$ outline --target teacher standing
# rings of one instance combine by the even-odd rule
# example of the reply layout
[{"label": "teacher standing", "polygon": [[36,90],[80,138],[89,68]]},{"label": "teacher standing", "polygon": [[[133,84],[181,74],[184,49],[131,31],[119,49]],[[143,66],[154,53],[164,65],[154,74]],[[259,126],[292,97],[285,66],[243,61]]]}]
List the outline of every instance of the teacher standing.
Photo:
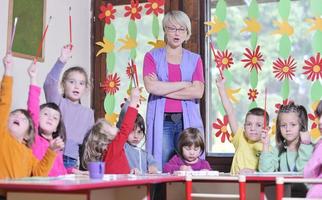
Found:
[{"label": "teacher standing", "polygon": [[171,157],[175,152],[179,135],[182,130],[189,127],[199,128],[203,135],[204,132],[202,119],[200,113],[200,107],[199,103],[204,93],[204,86],[203,65],[200,56],[182,47],[183,43],[188,41],[191,35],[191,23],[189,18],[183,11],[170,11],[163,18],[162,24],[165,35],[166,47],[154,49],[145,54],[143,71],[145,89],[150,93],[148,101],[146,118],[147,126],[147,151],[153,155],[161,168]]}]

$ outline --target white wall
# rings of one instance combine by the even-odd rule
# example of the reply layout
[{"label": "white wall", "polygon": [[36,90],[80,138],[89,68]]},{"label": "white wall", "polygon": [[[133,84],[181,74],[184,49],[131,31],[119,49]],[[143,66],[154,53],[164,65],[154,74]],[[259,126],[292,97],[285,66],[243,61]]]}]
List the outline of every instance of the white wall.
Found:
[{"label": "white wall", "polygon": [[[91,15],[91,1],[87,0],[46,0],[46,20],[48,20],[50,15],[52,17],[44,44],[45,61],[38,63],[39,70],[38,75],[38,81],[42,88],[42,86],[46,76],[60,54],[60,50],[63,45],[69,43],[69,31],[68,27],[69,5],[72,9],[72,37],[74,46],[72,59],[67,63],[66,68],[78,65],[84,67],[90,77],[90,53]],[[26,108],[27,94],[28,93],[29,79],[26,71],[32,60],[30,60],[14,57],[15,66],[13,72],[14,81],[13,102],[12,109],[21,108]],[[0,56],[1,60],[0,69],[0,77],[2,77],[3,71],[2,59],[6,53],[7,41],[8,14],[9,0],[0,0]],[[82,100],[82,104],[90,106],[90,90]],[[41,103],[46,102],[42,91],[41,98]],[[17,25],[19,27],[19,19]],[[27,26],[25,30],[29,30]]]}]

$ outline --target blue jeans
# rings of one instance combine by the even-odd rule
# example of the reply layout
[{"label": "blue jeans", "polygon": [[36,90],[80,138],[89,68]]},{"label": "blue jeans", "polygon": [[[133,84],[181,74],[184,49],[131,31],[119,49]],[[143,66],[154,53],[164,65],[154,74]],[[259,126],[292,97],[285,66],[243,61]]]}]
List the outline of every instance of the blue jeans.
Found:
[{"label": "blue jeans", "polygon": [[72,158],[68,156],[63,155],[63,160],[65,168],[77,168],[77,159]]},{"label": "blue jeans", "polygon": [[177,145],[179,136],[183,129],[183,121],[182,117],[179,119],[168,119],[168,117],[166,117],[164,118],[163,127],[163,131],[162,158],[162,168],[166,162],[167,163],[176,152],[177,150]]}]

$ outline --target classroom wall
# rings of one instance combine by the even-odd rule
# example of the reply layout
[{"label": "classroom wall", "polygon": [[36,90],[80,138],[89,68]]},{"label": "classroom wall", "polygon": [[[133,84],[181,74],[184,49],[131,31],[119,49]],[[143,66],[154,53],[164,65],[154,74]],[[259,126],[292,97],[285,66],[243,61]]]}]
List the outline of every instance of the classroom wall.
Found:
[{"label": "classroom wall", "polygon": [[[48,20],[50,15],[52,17],[44,43],[45,62],[39,64],[38,81],[42,88],[42,86],[47,74],[60,55],[60,51],[63,45],[69,43],[69,31],[68,27],[69,5],[72,9],[72,38],[74,47],[72,59],[67,63],[66,68],[77,65],[84,67],[90,76],[90,55],[91,15],[91,1],[67,0],[46,0],[46,20]],[[13,71],[14,83],[13,100],[12,109],[21,108],[26,108],[26,104],[29,84],[29,79],[26,71],[32,60],[23,59],[14,57],[15,67]],[[0,55],[1,61],[6,52],[7,43],[8,13],[9,0],[0,0]],[[90,90],[87,94],[82,100],[82,104],[90,106]],[[4,70],[2,62],[1,62],[0,73],[1,78]],[[42,91],[41,98],[41,103],[46,102]],[[17,25],[19,27],[19,19]],[[25,30],[29,30],[27,26]]]}]

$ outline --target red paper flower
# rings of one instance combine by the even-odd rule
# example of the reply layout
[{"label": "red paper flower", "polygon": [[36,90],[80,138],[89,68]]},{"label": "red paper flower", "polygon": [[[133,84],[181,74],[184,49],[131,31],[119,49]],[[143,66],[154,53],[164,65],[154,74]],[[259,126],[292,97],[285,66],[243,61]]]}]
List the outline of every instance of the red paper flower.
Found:
[{"label": "red paper flower", "polygon": [[307,79],[313,81],[316,79],[317,81],[320,78],[322,78],[322,58],[320,57],[320,53],[317,53],[316,57],[312,56],[308,59],[310,60],[305,60],[305,64],[307,64],[302,68],[307,71],[302,73],[309,76],[307,78]]},{"label": "red paper flower", "polygon": [[291,79],[295,76],[294,71],[295,73],[296,63],[292,57],[290,55],[287,60],[283,60],[279,58],[274,62],[273,63],[273,73],[275,73],[275,78],[276,78],[281,81],[282,80],[285,78]]},{"label": "red paper flower", "polygon": [[117,74],[116,72],[114,75],[112,74],[107,75],[107,77],[104,81],[104,82],[101,87],[103,87],[104,91],[109,94],[112,95],[113,95],[119,90],[120,82],[120,78]]},{"label": "red paper flower", "polygon": [[221,142],[224,143],[226,138],[228,140],[229,140],[230,134],[228,131],[227,124],[228,126],[228,115],[225,115],[223,119],[223,121],[221,121],[218,117],[217,119],[217,123],[213,123],[212,125],[214,129],[218,129],[218,130],[215,134],[216,137],[219,137],[221,134]]},{"label": "red paper flower", "polygon": [[248,96],[249,96],[249,100],[255,101],[257,97],[258,93],[257,89],[249,89]]},{"label": "red paper flower", "polygon": [[245,66],[244,66],[245,68],[250,67],[250,71],[251,70],[254,68],[257,70],[255,71],[261,70],[261,66],[264,61],[263,57],[260,51],[260,46],[257,46],[255,50],[253,51],[252,51],[248,48],[244,49],[246,50],[246,53],[244,53],[244,56],[248,57],[247,58],[240,61],[245,62],[246,62]]},{"label": "red paper flower", "polygon": [[153,11],[154,15],[158,16],[158,14],[161,14],[165,11],[163,10],[165,9],[161,8],[165,3],[165,1],[163,0],[148,0],[149,4],[148,2],[144,7],[148,9],[146,12],[146,15],[148,15],[152,13]]},{"label": "red paper flower", "polygon": [[113,9],[113,5],[110,3],[108,3],[106,7],[106,5],[101,5],[100,8],[101,13],[100,13],[98,17],[99,17],[100,20],[103,20],[105,17],[105,22],[106,24],[110,24],[112,19],[116,19],[115,18],[114,14],[116,13],[116,9]]},{"label": "red paper flower", "polygon": [[283,100],[282,104],[278,103],[279,104],[275,104],[275,109],[276,107],[275,113],[278,113],[282,105],[285,106],[289,104],[294,102],[294,101],[286,99],[284,100]]},{"label": "red paper flower", "polygon": [[136,66],[133,62],[133,67],[130,63],[129,61],[127,68],[126,69],[126,73],[129,79],[134,78],[132,77],[136,74],[134,73],[138,73],[136,71]]},{"label": "red paper flower", "polygon": [[125,12],[124,17],[126,17],[130,15],[131,20],[140,19],[141,19],[141,17],[140,13],[142,9],[142,6],[139,6],[139,4],[138,0],[131,0],[131,6],[125,6],[126,14]]},{"label": "red paper flower", "polygon": [[234,64],[232,56],[232,53],[227,50],[223,51],[222,52],[218,50],[217,53],[216,55],[215,53],[215,61],[217,65],[217,66],[222,72],[225,68],[226,69],[230,68],[230,65]]},{"label": "red paper flower", "polygon": [[313,121],[312,126],[311,124],[311,129],[313,129],[317,128],[318,124],[318,121],[319,117],[317,115],[313,114],[309,113],[311,114],[308,114],[308,118],[312,121]]}]

